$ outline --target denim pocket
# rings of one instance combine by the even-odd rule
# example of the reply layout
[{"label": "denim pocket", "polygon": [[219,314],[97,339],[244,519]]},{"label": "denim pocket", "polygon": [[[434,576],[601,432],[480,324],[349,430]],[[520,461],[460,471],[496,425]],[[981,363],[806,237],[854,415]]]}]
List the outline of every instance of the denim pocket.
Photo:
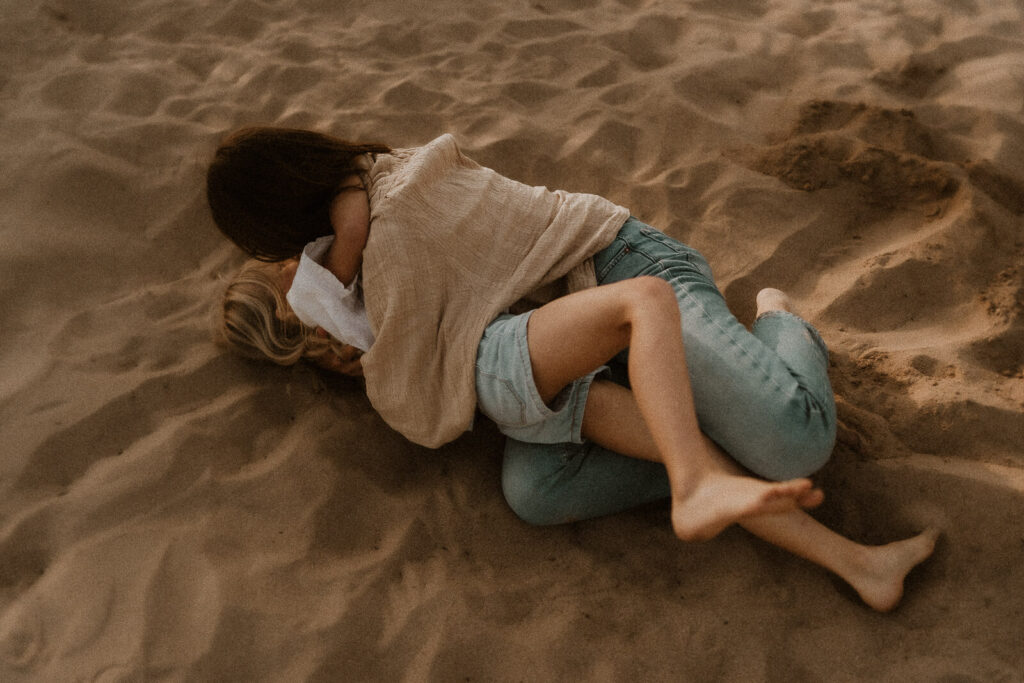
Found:
[{"label": "denim pocket", "polygon": [[674,283],[698,282],[714,284],[710,266],[699,252],[654,228],[634,219],[629,219],[611,245],[597,255],[594,260],[598,283],[607,284],[645,275],[654,275]]},{"label": "denim pocket", "polygon": [[644,237],[657,242],[668,249],[677,254],[684,254],[688,255],[692,250],[684,244],[675,240],[659,230],[650,226],[644,224],[638,227],[638,232]]},{"label": "denim pocket", "polygon": [[621,237],[617,237],[610,245],[594,256],[595,275],[599,284],[603,284],[608,277],[609,273],[629,254],[631,250],[625,240]]},{"label": "denim pocket", "polygon": [[669,251],[669,254],[660,255],[653,252],[648,255],[658,260],[662,257],[669,257],[675,259],[684,258],[694,268],[709,280],[713,280],[711,267],[701,253],[695,249],[679,241],[652,227],[644,225],[638,229],[643,237]]},{"label": "denim pocket", "polygon": [[500,427],[524,427],[527,423],[527,402],[516,390],[513,382],[508,379],[483,371],[478,364],[476,370],[476,382],[478,407],[483,414],[492,420]]}]

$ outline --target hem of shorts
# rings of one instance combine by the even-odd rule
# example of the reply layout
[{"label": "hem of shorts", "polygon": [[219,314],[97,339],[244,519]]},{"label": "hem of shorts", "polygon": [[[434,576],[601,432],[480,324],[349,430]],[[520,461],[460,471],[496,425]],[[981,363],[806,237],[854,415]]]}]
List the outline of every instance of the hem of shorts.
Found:
[{"label": "hem of shorts", "polygon": [[520,362],[527,369],[529,380],[527,390],[529,395],[528,400],[533,404],[532,408],[539,413],[543,421],[556,415],[557,411],[552,410],[541,398],[537,389],[533,375],[532,362],[530,358],[528,344],[528,323],[536,309],[523,313],[522,324],[525,333],[517,336],[517,347],[520,357]]},{"label": "hem of shorts", "polygon": [[584,377],[577,380],[577,392],[578,396],[574,402],[573,411],[571,418],[571,426],[570,441],[575,444],[581,444],[585,441],[582,435],[582,425],[591,386],[598,373],[602,372],[607,366],[603,366]]},{"label": "hem of shorts", "polygon": [[[608,370],[607,365],[602,365],[593,371],[569,383],[562,391],[568,390],[568,395],[563,398],[571,403],[569,420],[570,432],[568,436],[571,443],[582,444],[585,440],[582,435],[582,423],[590,388],[597,375]],[[528,334],[522,334],[517,345],[520,355],[520,359],[529,373],[528,399],[534,404],[534,408],[541,418],[541,423],[559,414],[559,410],[554,410],[547,405],[539,394],[533,376],[532,362],[529,355],[528,340]],[[524,314],[522,326],[526,329],[534,311],[532,310]]]}]

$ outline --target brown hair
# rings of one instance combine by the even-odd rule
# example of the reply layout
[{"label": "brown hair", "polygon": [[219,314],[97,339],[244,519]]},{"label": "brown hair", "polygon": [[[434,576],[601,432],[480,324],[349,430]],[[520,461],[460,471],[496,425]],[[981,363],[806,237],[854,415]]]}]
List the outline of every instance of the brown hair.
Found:
[{"label": "brown hair", "polygon": [[240,129],[228,137],[218,148],[207,172],[207,199],[215,222],[222,233],[249,255],[259,260],[278,261],[299,255],[305,245],[319,237],[331,234],[330,206],[345,178],[358,172],[361,154],[390,152],[390,148],[382,144],[355,144],[321,133],[297,129],[266,127]]}]

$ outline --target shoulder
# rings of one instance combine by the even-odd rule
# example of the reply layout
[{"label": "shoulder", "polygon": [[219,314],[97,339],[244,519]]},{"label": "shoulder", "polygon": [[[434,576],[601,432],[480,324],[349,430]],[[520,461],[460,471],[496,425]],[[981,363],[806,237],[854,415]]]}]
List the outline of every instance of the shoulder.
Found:
[{"label": "shoulder", "polygon": [[370,171],[372,176],[384,171],[392,172],[409,167],[414,167],[427,163],[440,161],[457,162],[469,161],[463,153],[454,135],[445,133],[418,147],[414,147],[393,149],[390,153],[378,155]]},{"label": "shoulder", "polygon": [[401,195],[435,191],[436,187],[452,177],[454,173],[477,172],[483,168],[463,154],[454,136],[450,134],[444,134],[419,147],[392,150],[391,154],[379,155],[373,166],[367,174],[370,182],[369,197],[372,208],[384,199],[394,200]]}]

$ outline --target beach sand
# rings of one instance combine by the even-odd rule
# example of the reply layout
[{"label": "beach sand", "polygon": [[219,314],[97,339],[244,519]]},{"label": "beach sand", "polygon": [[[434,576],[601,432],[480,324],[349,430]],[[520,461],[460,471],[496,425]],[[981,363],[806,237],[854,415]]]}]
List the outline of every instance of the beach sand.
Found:
[{"label": "beach sand", "polygon": [[[374,1],[10,0],[0,10],[0,649],[0,681],[267,680],[1020,681],[1024,676],[1024,5],[1010,0],[906,0],[832,3],[791,0]],[[356,139],[410,147],[451,131],[471,158],[523,182],[603,195],[705,253],[732,308],[747,323],[759,287],[784,288],[830,343],[841,428],[833,459],[816,478],[829,497],[817,517],[861,542],[882,543],[937,525],[944,533],[933,558],[910,575],[903,604],[892,614],[875,614],[829,574],[733,528],[707,544],[676,541],[664,505],[562,527],[531,528],[513,517],[500,494],[501,438],[487,423],[439,451],[414,446],[382,424],[358,388],[305,367],[285,369],[231,357],[210,342],[210,308],[243,256],[215,230],[204,201],[204,164],[226,131],[253,123],[309,127]]]}]

